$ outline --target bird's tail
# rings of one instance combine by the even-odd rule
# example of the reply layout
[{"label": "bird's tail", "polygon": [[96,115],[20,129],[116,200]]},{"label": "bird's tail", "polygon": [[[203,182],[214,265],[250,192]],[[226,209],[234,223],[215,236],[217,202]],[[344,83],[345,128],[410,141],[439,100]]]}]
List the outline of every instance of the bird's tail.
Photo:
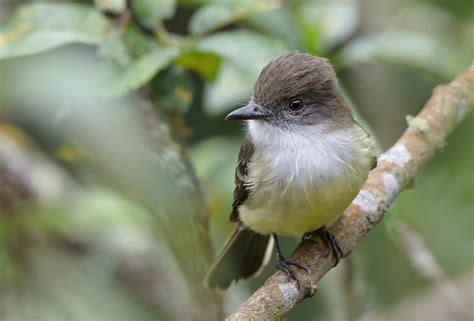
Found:
[{"label": "bird's tail", "polygon": [[273,239],[268,235],[263,235],[256,233],[249,229],[245,228],[242,224],[238,224],[235,230],[232,234],[226,241],[224,246],[220,251],[214,260],[204,282],[210,287],[228,288],[232,281],[253,276],[258,275],[269,260],[271,256],[273,245]]}]

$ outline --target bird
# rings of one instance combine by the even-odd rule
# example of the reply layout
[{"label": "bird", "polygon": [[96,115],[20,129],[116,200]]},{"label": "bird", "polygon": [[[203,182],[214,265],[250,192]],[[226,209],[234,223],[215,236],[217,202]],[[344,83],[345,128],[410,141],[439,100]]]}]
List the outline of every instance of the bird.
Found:
[{"label": "bird", "polygon": [[269,261],[275,243],[276,247],[276,268],[296,279],[292,266],[307,271],[306,267],[300,263],[285,259],[280,247],[278,236],[301,236],[316,231],[320,232],[338,263],[342,253],[333,235],[327,230],[343,212],[355,197],[376,164],[375,142],[364,128],[355,121],[339,88],[335,71],[327,59],[306,53],[291,52],[271,60],[262,70],[256,81],[248,104],[233,111],[227,115],[226,120],[241,120],[245,122],[245,135],[239,152],[235,175],[235,187],[230,219],[235,225],[234,230],[214,259],[204,281],[209,287],[228,288],[233,281],[258,275]]}]

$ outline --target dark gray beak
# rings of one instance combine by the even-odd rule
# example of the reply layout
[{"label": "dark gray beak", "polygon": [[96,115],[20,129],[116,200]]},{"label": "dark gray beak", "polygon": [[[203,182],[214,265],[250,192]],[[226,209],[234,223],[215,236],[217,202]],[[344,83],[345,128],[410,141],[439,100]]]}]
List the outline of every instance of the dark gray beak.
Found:
[{"label": "dark gray beak", "polygon": [[249,104],[243,107],[237,109],[231,112],[231,113],[227,115],[226,120],[246,120],[265,119],[269,116],[268,112],[264,111],[263,108],[258,105],[254,103],[250,102]]}]

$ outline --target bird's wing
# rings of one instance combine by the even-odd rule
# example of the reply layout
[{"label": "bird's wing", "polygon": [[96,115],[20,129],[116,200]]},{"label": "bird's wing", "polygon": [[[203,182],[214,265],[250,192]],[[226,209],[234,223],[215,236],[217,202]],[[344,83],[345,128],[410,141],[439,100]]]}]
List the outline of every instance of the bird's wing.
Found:
[{"label": "bird's wing", "polygon": [[230,221],[235,222],[240,221],[239,216],[239,208],[242,203],[247,199],[250,192],[250,188],[248,178],[248,166],[251,160],[252,156],[254,152],[254,146],[248,134],[244,139],[239,154],[238,161],[235,173],[235,185],[233,202],[232,207],[232,211],[230,217]]},{"label": "bird's wing", "polygon": [[374,154],[372,157],[370,166],[370,170],[373,170],[377,165],[377,157],[374,146],[375,145],[375,141],[374,140],[366,129],[356,121],[354,120],[355,123],[364,131],[366,135],[368,140],[369,140],[373,150],[374,150]]},{"label": "bird's wing", "polygon": [[377,166],[377,156],[373,155],[375,156],[372,157],[370,170],[372,170],[376,168]]}]

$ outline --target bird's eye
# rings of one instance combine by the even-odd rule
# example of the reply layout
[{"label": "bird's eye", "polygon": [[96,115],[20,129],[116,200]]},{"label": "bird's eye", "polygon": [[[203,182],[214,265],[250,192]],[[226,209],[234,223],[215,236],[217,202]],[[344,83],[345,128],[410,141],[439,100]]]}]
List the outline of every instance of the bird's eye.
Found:
[{"label": "bird's eye", "polygon": [[302,109],[303,107],[303,103],[301,99],[294,99],[289,103],[288,108],[292,111],[298,111]]}]

